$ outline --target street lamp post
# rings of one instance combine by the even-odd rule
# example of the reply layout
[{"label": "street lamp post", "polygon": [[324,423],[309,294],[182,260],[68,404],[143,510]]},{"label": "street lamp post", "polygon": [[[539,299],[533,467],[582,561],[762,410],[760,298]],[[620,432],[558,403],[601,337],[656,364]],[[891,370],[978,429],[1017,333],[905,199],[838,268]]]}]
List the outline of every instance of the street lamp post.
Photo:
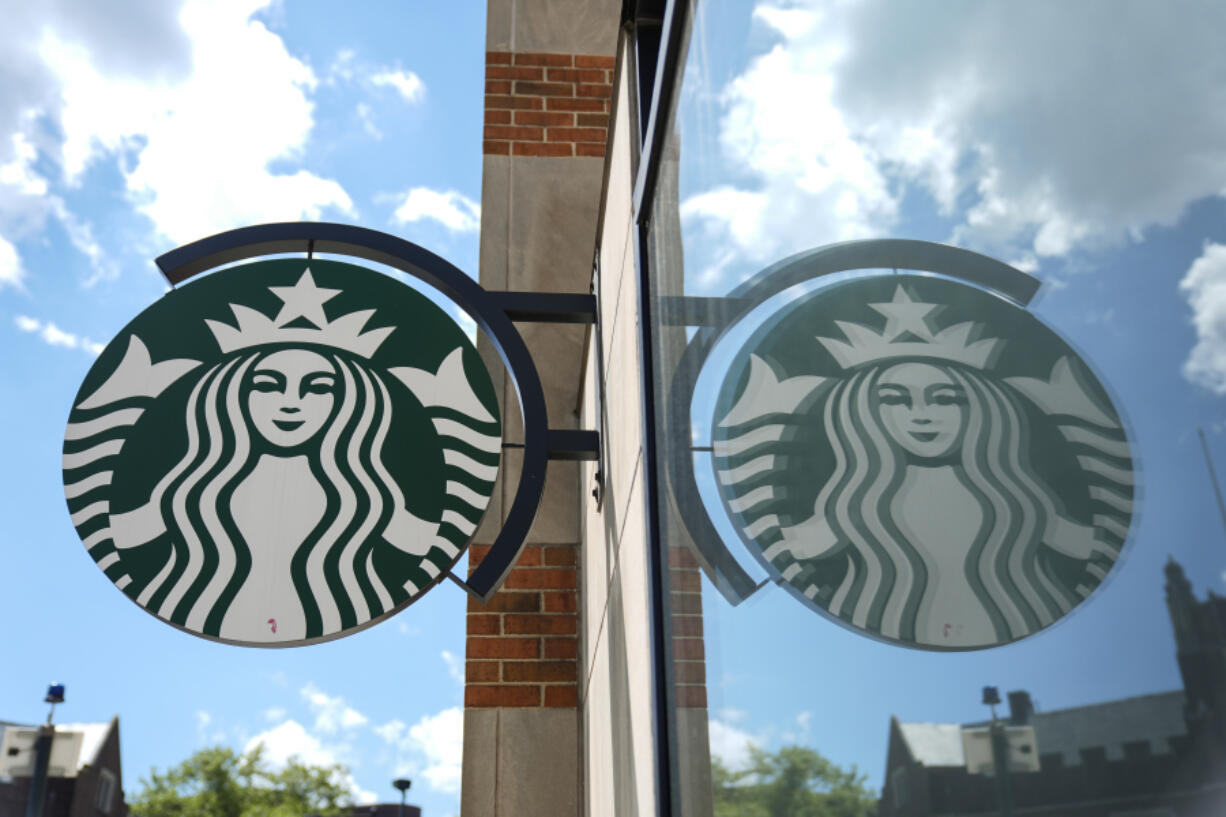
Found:
[{"label": "street lamp post", "polygon": [[404,817],[406,794],[411,785],[411,781],[403,778],[399,778],[393,781],[393,786],[400,791],[401,799],[399,810],[399,817]]},{"label": "street lamp post", "polygon": [[1001,703],[998,688],[986,685],[983,689],[983,703],[991,707],[992,720],[989,733],[996,779],[998,799],[1001,817],[1012,817],[1011,791],[1007,758],[1008,742],[1004,726],[997,717],[995,705]]},{"label": "street lamp post", "polygon": [[65,699],[65,688],[63,684],[53,683],[49,686],[44,701],[52,705],[46,723],[40,726],[34,749],[34,765],[26,811],[26,817],[42,817],[46,794],[48,770],[54,735],[53,717],[56,704],[63,703]]}]

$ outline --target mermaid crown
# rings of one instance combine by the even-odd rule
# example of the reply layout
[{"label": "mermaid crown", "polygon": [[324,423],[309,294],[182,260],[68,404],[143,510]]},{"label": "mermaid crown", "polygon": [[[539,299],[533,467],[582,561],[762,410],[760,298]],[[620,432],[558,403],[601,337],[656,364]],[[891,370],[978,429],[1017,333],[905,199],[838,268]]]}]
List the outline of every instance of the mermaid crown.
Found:
[{"label": "mermaid crown", "polygon": [[886,317],[886,326],[879,332],[864,325],[843,321],[834,321],[848,340],[817,337],[843,369],[892,358],[909,357],[934,358],[955,362],[978,369],[983,369],[1002,340],[996,338],[970,339],[975,327],[975,322],[963,322],[934,333],[926,317],[940,305],[914,301],[900,284],[891,302],[869,304],[872,308]]},{"label": "mermaid crown", "polygon": [[299,343],[322,345],[342,349],[364,358],[370,358],[395,327],[386,327],[362,331],[376,310],[372,309],[355,311],[329,321],[323,311],[323,304],[342,290],[317,287],[308,267],[293,287],[272,286],[268,289],[283,302],[275,319],[242,304],[230,304],[237,326],[209,319],[205,321],[223,353],[250,347],[270,344]]}]

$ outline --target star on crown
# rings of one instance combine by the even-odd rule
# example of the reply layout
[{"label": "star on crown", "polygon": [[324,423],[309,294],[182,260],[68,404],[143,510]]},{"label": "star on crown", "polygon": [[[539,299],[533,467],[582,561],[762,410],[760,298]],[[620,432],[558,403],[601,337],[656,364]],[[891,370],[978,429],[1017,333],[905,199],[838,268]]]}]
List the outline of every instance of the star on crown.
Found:
[{"label": "star on crown", "polygon": [[868,304],[886,318],[886,325],[880,333],[870,327],[846,321],[834,321],[848,341],[821,337],[817,338],[844,369],[885,359],[904,357],[937,358],[959,363],[978,369],[983,369],[1002,340],[996,338],[970,340],[976,324],[964,321],[935,333],[928,322],[928,314],[939,308],[938,304],[915,302],[900,284],[891,302]]},{"label": "star on crown", "polygon": [[385,327],[362,331],[375,309],[361,310],[343,315],[329,322],[322,306],[342,290],[317,287],[308,267],[294,286],[273,286],[268,289],[283,302],[275,319],[242,304],[229,304],[238,327],[210,319],[205,321],[223,353],[259,345],[287,343],[308,343],[343,349],[364,358],[370,358],[395,327]]}]

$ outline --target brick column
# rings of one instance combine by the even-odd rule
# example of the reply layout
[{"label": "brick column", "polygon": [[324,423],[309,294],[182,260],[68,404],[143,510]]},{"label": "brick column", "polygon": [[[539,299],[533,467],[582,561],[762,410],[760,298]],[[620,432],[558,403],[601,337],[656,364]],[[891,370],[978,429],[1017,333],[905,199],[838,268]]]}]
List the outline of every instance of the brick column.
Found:
[{"label": "brick column", "polygon": [[[484,105],[482,219],[479,281],[490,290],[588,293],[608,123],[609,101],[620,5],[612,0],[489,0]],[[501,590],[485,604],[469,600],[467,626],[464,751],[461,808],[463,817],[514,817],[537,814],[563,817],[582,813],[582,747],[578,706],[578,619],[579,477],[576,463],[550,463],[541,508],[519,558]],[[586,326],[519,325],[541,377],[551,428],[574,428]],[[470,569],[483,559],[514,494],[520,452],[508,448],[496,498],[469,553]],[[513,389],[501,379],[505,440],[522,442],[522,428]]]},{"label": "brick column", "polygon": [[705,669],[705,651],[701,593],[702,573],[696,560],[687,548],[669,547],[674,687],[677,707],[684,709],[707,709]]},{"label": "brick column", "polygon": [[484,143],[483,152],[488,155],[555,157],[604,157],[614,60],[610,57],[548,53],[487,52]]},{"label": "brick column", "polygon": [[[501,591],[486,605],[469,600],[465,707],[551,707],[574,708],[577,704],[577,632],[576,547],[527,545]],[[489,546],[473,546],[470,550],[470,563],[479,563]]]}]

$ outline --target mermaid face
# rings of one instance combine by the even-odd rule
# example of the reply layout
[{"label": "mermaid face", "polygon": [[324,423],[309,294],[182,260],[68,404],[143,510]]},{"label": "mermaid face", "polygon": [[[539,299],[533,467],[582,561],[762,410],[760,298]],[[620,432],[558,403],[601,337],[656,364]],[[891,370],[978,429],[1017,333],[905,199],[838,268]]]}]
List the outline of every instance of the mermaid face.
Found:
[{"label": "mermaid face", "polygon": [[908,362],[894,365],[881,374],[875,387],[882,424],[893,440],[907,452],[925,459],[943,457],[953,452],[961,442],[966,413],[966,395],[964,389],[939,368],[927,363]]},{"label": "mermaid face", "polygon": [[332,414],[337,377],[334,365],[318,353],[303,349],[290,349],[273,353],[257,362],[249,376],[248,408],[253,426],[269,443],[280,448],[290,448],[306,442],[317,434]]}]

